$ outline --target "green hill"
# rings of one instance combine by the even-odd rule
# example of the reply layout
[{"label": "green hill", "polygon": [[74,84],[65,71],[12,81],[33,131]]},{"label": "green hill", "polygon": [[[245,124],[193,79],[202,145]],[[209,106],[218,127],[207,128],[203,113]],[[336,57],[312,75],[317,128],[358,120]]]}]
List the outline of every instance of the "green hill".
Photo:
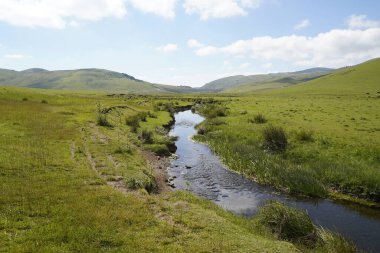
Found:
[{"label": "green hill", "polygon": [[319,78],[324,75],[316,74],[318,75],[308,74],[302,74],[295,76],[291,76],[285,77],[278,79],[265,82],[259,82],[249,83],[232,87],[221,91],[223,93],[243,93],[259,91],[276,89],[290,86],[308,81]]},{"label": "green hill", "polygon": [[380,59],[378,58],[355,66],[343,68],[329,75],[313,80],[282,89],[270,91],[271,94],[276,93],[285,93],[314,94],[322,94],[326,95],[331,94],[335,95],[336,94],[340,95],[349,94],[363,94],[376,96],[380,96]]},{"label": "green hill", "polygon": [[71,70],[51,71],[35,68],[22,71],[16,71],[12,70],[0,69],[0,85],[7,86],[12,86],[34,88],[65,90],[93,90],[107,92],[134,93],[139,93],[186,92],[190,92],[192,88],[183,86],[179,87],[149,83],[135,78],[127,74],[111,71],[99,69],[87,69]]},{"label": "green hill", "polygon": [[227,92],[244,92],[254,90],[256,90],[257,86],[265,86],[259,89],[265,89],[273,87],[273,83],[276,83],[275,88],[279,87],[283,87],[283,85],[278,86],[278,83],[284,83],[285,85],[289,85],[320,77],[330,73],[334,70],[325,68],[314,68],[296,72],[282,73],[277,73],[254,75],[247,76],[241,75],[222,78],[206,84],[200,88],[202,91]]}]

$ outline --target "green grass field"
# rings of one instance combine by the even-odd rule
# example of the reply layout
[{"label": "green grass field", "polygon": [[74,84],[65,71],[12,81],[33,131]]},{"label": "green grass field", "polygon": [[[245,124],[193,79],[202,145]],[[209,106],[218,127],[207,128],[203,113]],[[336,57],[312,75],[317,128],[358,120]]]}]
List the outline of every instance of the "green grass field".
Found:
[{"label": "green grass field", "polygon": [[[312,248],[297,242],[293,242],[271,232],[254,220],[247,220],[225,211],[209,201],[202,200],[186,192],[168,192],[154,195],[155,183],[152,169],[142,155],[142,149],[150,147],[139,136],[145,131],[152,131],[153,144],[162,145],[168,142],[166,135],[159,130],[172,119],[168,111],[159,109],[160,105],[185,105],[194,99],[186,97],[175,98],[171,97],[131,96],[112,97],[95,93],[80,93],[1,87],[0,92],[0,192],[0,252],[343,252],[343,247],[353,248],[341,239],[326,232],[318,232],[318,239]],[[135,132],[124,121],[141,112],[149,112]],[[98,126],[105,122],[113,127]],[[344,246],[334,246],[336,240]],[[261,218],[261,224],[267,222]]]},{"label": "green grass field", "polygon": [[[374,60],[357,66],[341,70],[336,73],[305,83],[286,88],[233,98],[233,101],[224,103],[220,106],[228,108],[226,117],[208,120],[200,127],[205,128],[206,135],[196,137],[207,142],[222,156],[229,167],[256,179],[263,184],[273,185],[280,189],[294,194],[318,197],[324,197],[341,193],[358,198],[376,202],[380,201],[380,80],[377,72],[380,66],[380,60]],[[263,145],[263,130],[270,125],[279,126],[285,130],[289,144],[284,152],[268,152]],[[254,118],[258,114],[263,114],[267,121],[263,124],[256,124]]]}]

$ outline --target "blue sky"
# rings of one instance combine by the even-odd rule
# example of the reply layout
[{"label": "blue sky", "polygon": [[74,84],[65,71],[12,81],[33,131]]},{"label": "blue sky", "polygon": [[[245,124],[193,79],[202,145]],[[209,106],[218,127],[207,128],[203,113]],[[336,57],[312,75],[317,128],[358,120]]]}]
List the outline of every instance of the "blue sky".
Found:
[{"label": "blue sky", "polygon": [[200,0],[6,0],[0,0],[0,68],[22,70],[34,67],[44,68],[49,70],[87,68],[102,68],[127,73],[148,81],[167,84],[199,86],[218,78],[231,75],[277,72],[298,70],[314,67],[338,67],[355,64],[376,57],[380,57],[380,1],[374,0],[360,1],[352,0]]}]

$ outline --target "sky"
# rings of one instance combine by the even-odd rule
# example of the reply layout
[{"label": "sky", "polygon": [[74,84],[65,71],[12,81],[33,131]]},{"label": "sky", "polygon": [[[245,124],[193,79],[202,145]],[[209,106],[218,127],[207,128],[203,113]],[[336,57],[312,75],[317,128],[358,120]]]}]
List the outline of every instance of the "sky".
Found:
[{"label": "sky", "polygon": [[150,82],[177,85],[201,86],[206,83],[225,76],[294,71],[315,67],[326,67],[337,68],[360,63],[373,58],[380,57],[380,1],[374,0],[185,0],[0,0],[0,68],[23,70],[30,68],[41,68],[52,70],[87,68],[101,68],[126,73]]}]

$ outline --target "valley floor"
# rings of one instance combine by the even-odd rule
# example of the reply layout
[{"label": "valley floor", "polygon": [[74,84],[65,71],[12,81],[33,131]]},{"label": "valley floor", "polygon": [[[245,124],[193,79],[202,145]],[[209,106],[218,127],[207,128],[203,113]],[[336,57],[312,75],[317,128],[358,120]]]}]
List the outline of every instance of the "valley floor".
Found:
[{"label": "valley floor", "polygon": [[[280,240],[271,234],[258,229],[254,221],[241,218],[223,210],[210,202],[196,197],[187,192],[171,192],[157,193],[164,184],[157,184],[155,170],[164,170],[165,162],[150,164],[143,157],[147,149],[161,155],[167,153],[172,141],[166,134],[165,126],[169,125],[172,119],[169,112],[173,106],[186,105],[199,98],[180,97],[175,99],[171,97],[125,96],[107,96],[103,94],[76,93],[0,87],[0,252],[300,252],[339,252],[333,244],[311,248]],[[327,243],[330,237],[322,239]]]}]

